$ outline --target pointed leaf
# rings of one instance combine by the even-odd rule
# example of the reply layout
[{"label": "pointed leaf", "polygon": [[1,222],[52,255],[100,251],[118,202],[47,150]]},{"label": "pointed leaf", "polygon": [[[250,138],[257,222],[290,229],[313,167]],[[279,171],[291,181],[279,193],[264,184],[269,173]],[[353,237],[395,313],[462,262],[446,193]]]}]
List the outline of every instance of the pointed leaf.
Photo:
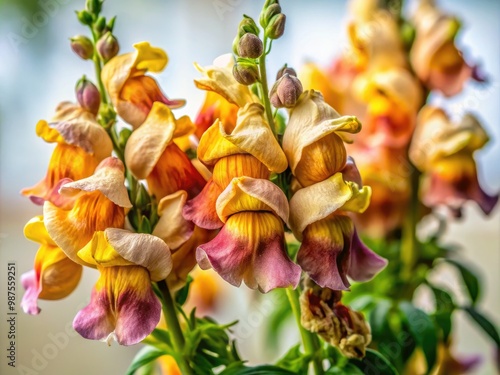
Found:
[{"label": "pointed leaf", "polygon": [[160,357],[160,356],[168,354],[167,352],[158,349],[150,346],[146,346],[139,351],[134,358],[127,371],[126,375],[133,375],[136,370]]},{"label": "pointed leaf", "polygon": [[500,349],[500,339],[499,334],[493,323],[483,314],[473,307],[464,307],[463,310],[467,312],[474,321],[483,329],[485,333],[487,333],[494,342]]},{"label": "pointed leaf", "polygon": [[380,353],[376,351],[371,349],[367,349],[365,357],[361,360],[351,359],[349,362],[361,370],[365,374],[375,374],[394,375],[398,375],[397,371],[387,358]]},{"label": "pointed leaf", "polygon": [[472,305],[475,305],[479,297],[481,292],[480,288],[480,284],[478,276],[472,271],[464,265],[460,263],[455,260],[449,259],[445,260],[452,265],[457,268],[460,273],[472,302]]},{"label": "pointed leaf", "polygon": [[423,311],[415,307],[409,302],[402,302],[398,305],[408,325],[410,331],[417,343],[423,351],[427,362],[427,371],[430,372],[436,361],[437,355],[437,339],[436,328],[431,318]]},{"label": "pointed leaf", "polygon": [[310,354],[305,354],[300,351],[301,344],[298,344],[293,347],[280,359],[276,362],[276,366],[292,371],[298,374],[307,373],[307,369],[312,355]]}]

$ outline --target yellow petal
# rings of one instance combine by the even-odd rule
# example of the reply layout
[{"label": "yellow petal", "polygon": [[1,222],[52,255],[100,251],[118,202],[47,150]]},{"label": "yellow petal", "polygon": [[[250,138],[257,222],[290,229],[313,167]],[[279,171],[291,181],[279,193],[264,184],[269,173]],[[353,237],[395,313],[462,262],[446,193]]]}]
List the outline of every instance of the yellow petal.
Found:
[{"label": "yellow petal", "polygon": [[358,212],[362,212],[368,207],[372,190],[367,185],[360,189],[356,183],[349,181],[344,181],[342,174],[339,172],[328,179],[297,191],[290,201],[290,227],[297,239],[301,240],[304,229],[310,224],[325,218],[331,214],[338,210],[342,210]]},{"label": "yellow petal", "polygon": [[43,220],[43,215],[33,217],[25,226],[24,229],[24,236],[28,239],[37,243],[50,246],[56,246],[55,242],[51,238],[48,233]]},{"label": "yellow petal", "polygon": [[138,70],[148,71],[155,72],[161,72],[165,67],[168,63],[168,57],[166,53],[163,49],[157,47],[153,47],[147,42],[140,42],[133,45],[136,50],[136,58],[134,63],[134,67]]},{"label": "yellow petal", "polygon": [[230,185],[218,196],[216,207],[218,216],[223,222],[227,221],[228,217],[236,213],[246,211],[268,211],[273,212],[280,217],[286,223],[288,222],[289,210],[288,204],[285,194],[275,184],[268,180],[249,178],[251,177],[239,177],[232,180]]},{"label": "yellow petal", "polygon": [[187,199],[187,193],[181,190],[165,197],[163,197],[158,204],[158,214],[160,218],[152,233],[152,234],[162,239],[172,249],[178,249],[183,243],[187,241],[192,234],[194,225],[183,218],[182,211]]},{"label": "yellow petal", "polygon": [[123,229],[113,228],[109,228],[104,231],[99,231],[94,234],[91,241],[78,252],[78,256],[87,263],[102,267],[139,265],[149,270],[151,281],[158,281],[166,278],[172,267],[172,263],[170,251],[167,245],[159,238],[153,235],[141,233],[133,233]]},{"label": "yellow petal", "polygon": [[346,142],[345,133],[355,134],[361,130],[361,124],[355,116],[345,116],[341,117],[334,109],[325,103],[322,94],[313,90],[303,92],[296,106],[292,111],[289,122],[285,131],[283,138],[283,149],[286,155],[293,174],[295,174],[295,170],[302,157],[304,148],[333,132],[334,132]]},{"label": "yellow petal", "polygon": [[238,111],[238,117],[236,126],[232,132],[224,128],[224,124],[220,121],[216,121],[202,136],[198,150],[198,157],[205,165],[212,165],[216,163],[218,159],[231,155],[247,153],[254,156],[265,165],[270,170],[279,173],[283,172],[287,167],[287,163],[286,158],[264,117],[264,109],[259,103],[249,103]]},{"label": "yellow petal", "polygon": [[248,86],[238,83],[234,78],[232,72],[232,67],[224,66],[225,67],[215,66],[215,65],[204,68],[195,63],[196,69],[203,74],[203,78],[196,79],[195,82],[196,87],[208,91],[213,91],[220,95],[228,101],[240,107],[242,107],[248,103],[258,102],[258,98],[252,93]]}]

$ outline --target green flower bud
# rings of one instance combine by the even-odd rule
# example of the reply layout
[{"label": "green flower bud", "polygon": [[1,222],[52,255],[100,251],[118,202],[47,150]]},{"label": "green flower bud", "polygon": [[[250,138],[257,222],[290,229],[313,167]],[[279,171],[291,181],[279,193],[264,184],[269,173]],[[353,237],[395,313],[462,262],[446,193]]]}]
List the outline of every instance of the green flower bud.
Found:
[{"label": "green flower bud", "polygon": [[286,16],[282,13],[279,13],[271,18],[265,30],[265,35],[271,39],[277,39],[281,37],[284,33],[286,20]]},{"label": "green flower bud", "polygon": [[260,31],[254,20],[250,17],[246,15],[243,15],[243,18],[239,25],[238,30],[238,37],[241,38],[244,34],[249,33],[253,34],[258,36]]},{"label": "green flower bud", "polygon": [[100,12],[102,8],[102,0],[87,0],[86,3],[85,7],[87,11],[91,14],[98,15]]},{"label": "green flower bud", "polygon": [[286,73],[290,75],[290,76],[297,77],[297,75],[296,71],[292,68],[287,66],[287,64],[286,64],[277,72],[276,79],[277,80],[278,80]]},{"label": "green flower bud", "polygon": [[238,46],[238,55],[245,58],[251,58],[255,59],[261,56],[263,52],[263,43],[258,36],[248,33],[242,36],[239,41]]},{"label": "green flower bud", "polygon": [[72,50],[80,57],[84,60],[92,59],[94,52],[94,47],[92,41],[87,37],[82,35],[78,35],[70,38],[71,43],[70,44]]},{"label": "green flower bud", "polygon": [[119,136],[118,143],[121,148],[124,149],[128,140],[128,139],[132,133],[132,130],[128,128],[124,128],[120,131]]},{"label": "green flower bud", "polygon": [[101,99],[99,91],[95,85],[83,76],[77,83],[75,89],[76,96],[79,103],[81,107],[95,115],[98,113],[100,105]]},{"label": "green flower bud", "polygon": [[106,31],[110,31],[112,32],[114,28],[114,25],[116,20],[116,16],[115,16],[111,18],[107,24],[105,29]]},{"label": "green flower bud", "polygon": [[118,54],[119,50],[119,45],[117,40],[115,36],[111,32],[107,32],[99,39],[96,45],[97,50],[102,58],[106,62]]},{"label": "green flower bud", "polygon": [[102,16],[97,19],[97,20],[94,24],[93,28],[98,34],[99,35],[105,30],[106,26],[106,21],[105,17]]},{"label": "green flower bud", "polygon": [[237,82],[244,85],[250,85],[254,83],[259,80],[259,72],[257,67],[254,63],[244,61],[238,62],[233,66],[233,75]]},{"label": "green flower bud", "polygon": [[84,25],[88,26],[92,25],[93,21],[93,16],[88,11],[84,10],[80,11],[76,11],[77,17],[80,23],[81,23]]},{"label": "green flower bud", "polygon": [[262,27],[266,28],[270,20],[276,15],[280,13],[281,13],[281,7],[277,2],[273,4],[272,4],[268,7],[263,9],[260,15],[259,21]]},{"label": "green flower bud", "polygon": [[302,85],[300,81],[297,77],[289,75],[288,73],[284,73],[282,77],[274,84],[269,95],[271,103],[274,107],[279,108],[285,107],[290,108],[294,107],[299,97],[302,93],[303,89]]}]

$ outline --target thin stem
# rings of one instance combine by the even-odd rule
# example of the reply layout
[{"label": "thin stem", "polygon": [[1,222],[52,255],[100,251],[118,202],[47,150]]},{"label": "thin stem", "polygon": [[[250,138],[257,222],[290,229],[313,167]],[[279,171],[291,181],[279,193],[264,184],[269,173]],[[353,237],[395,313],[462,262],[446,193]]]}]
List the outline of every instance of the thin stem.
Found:
[{"label": "thin stem", "polygon": [[413,166],[413,167],[410,178],[411,178],[411,194],[408,211],[403,226],[401,256],[401,260],[403,265],[401,277],[407,281],[411,278],[415,264],[417,260],[418,256],[416,229],[419,217],[419,188],[420,172]]},{"label": "thin stem", "polygon": [[[267,82],[266,61],[266,57],[267,53],[264,53],[260,56],[259,61],[260,85],[261,87],[262,98],[265,109],[267,120],[272,131],[276,136],[276,131],[272,111],[271,104],[269,98],[269,91]],[[266,49],[268,38],[264,37],[263,45],[263,50],[266,51]]]},{"label": "thin stem", "polygon": [[93,58],[94,66],[96,74],[96,78],[100,93],[101,93],[101,100],[102,104],[108,104],[108,100],[107,93],[104,87],[104,85],[101,78],[101,69],[102,71],[101,60],[97,51],[96,44],[98,39],[97,35],[91,27],[92,37],[93,35],[94,47],[94,53]]},{"label": "thin stem", "polygon": [[287,288],[286,291],[290,304],[298,326],[304,348],[306,354],[311,354],[313,357],[312,361],[313,361],[314,372],[316,375],[320,375],[324,374],[322,363],[320,358],[318,358],[316,354],[319,348],[319,342],[317,336],[308,331],[302,326],[301,321],[301,315],[299,299],[299,291],[291,288]]},{"label": "thin stem", "polygon": [[192,371],[184,356],[184,351],[185,341],[183,333],[179,323],[176,307],[169,290],[167,283],[163,280],[158,282],[158,286],[161,291],[163,296],[162,307],[167,324],[167,328],[171,335],[173,340],[174,349],[177,353],[181,363],[178,363],[182,370],[182,373],[186,375],[191,375]]}]

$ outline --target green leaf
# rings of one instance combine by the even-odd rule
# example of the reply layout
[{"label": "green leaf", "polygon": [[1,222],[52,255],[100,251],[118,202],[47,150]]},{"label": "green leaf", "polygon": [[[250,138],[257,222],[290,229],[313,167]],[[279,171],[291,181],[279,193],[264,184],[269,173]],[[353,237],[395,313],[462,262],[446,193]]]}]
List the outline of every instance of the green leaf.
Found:
[{"label": "green leaf", "polygon": [[179,290],[176,292],[175,297],[175,302],[180,305],[182,306],[186,302],[189,292],[190,286],[194,279],[191,275],[188,275],[186,280],[186,284]]},{"label": "green leaf", "polygon": [[137,353],[129,367],[127,371],[126,375],[133,375],[136,370],[160,357],[160,356],[168,354],[168,353],[162,350],[149,346],[145,346]]},{"label": "green leaf", "polygon": [[297,345],[293,347],[280,359],[276,362],[276,366],[292,371],[298,374],[302,373],[306,374],[307,372],[308,366],[312,356],[311,354],[305,354],[300,351],[301,344],[297,344]]},{"label": "green leaf", "polygon": [[385,357],[380,353],[371,349],[367,349],[366,354],[363,360],[351,359],[349,362],[361,370],[365,374],[373,374],[394,375],[398,375],[398,372],[386,357]]},{"label": "green leaf", "polygon": [[423,351],[427,362],[428,373],[431,371],[436,361],[437,353],[437,339],[436,328],[431,318],[423,311],[415,307],[409,302],[402,302],[398,305],[401,312],[402,312],[410,331],[417,343]]},{"label": "green leaf", "polygon": [[332,367],[325,372],[325,375],[363,375],[364,373],[360,368],[355,365],[351,363],[347,363],[344,367]]},{"label": "green leaf", "polygon": [[388,327],[388,323],[389,313],[393,304],[388,300],[382,300],[374,306],[370,314],[369,320],[371,328],[373,338],[376,340],[382,338],[387,331]]},{"label": "green leaf", "polygon": [[224,370],[219,375],[297,375],[297,373],[289,371],[285,369],[276,366],[268,365],[264,365],[253,367],[247,367],[240,363],[234,363],[230,365]]},{"label": "green leaf", "polygon": [[494,342],[500,349],[500,339],[499,334],[493,323],[483,314],[473,307],[464,307],[463,310],[467,312],[474,321],[483,329],[485,333],[487,333]]},{"label": "green leaf", "polygon": [[436,323],[443,335],[442,340],[443,342],[447,342],[452,328],[452,321],[451,317],[453,312],[456,307],[452,297],[448,292],[436,287],[429,285],[435,297],[436,309],[435,313],[433,315],[434,320],[435,318]]},{"label": "green leaf", "polygon": [[457,268],[460,273],[472,302],[472,306],[477,302],[481,292],[480,287],[480,283],[477,275],[472,271],[464,265],[455,260],[450,259],[446,259],[446,261]]}]

